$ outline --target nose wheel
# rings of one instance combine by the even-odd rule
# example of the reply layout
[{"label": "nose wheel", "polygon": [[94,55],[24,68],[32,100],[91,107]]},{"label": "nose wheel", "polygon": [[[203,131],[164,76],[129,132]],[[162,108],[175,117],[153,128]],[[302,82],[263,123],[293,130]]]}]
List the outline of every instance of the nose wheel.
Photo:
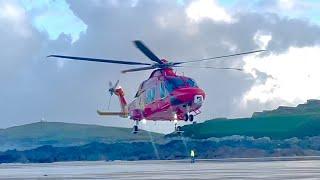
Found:
[{"label": "nose wheel", "polygon": [[189,119],[189,118],[188,114],[185,114],[184,116],[184,120],[186,123]]},{"label": "nose wheel", "polygon": [[190,114],[188,118],[190,122],[193,122],[194,120],[194,115]]},{"label": "nose wheel", "polygon": [[194,120],[194,115],[189,112],[191,112],[191,108],[190,105],[186,105],[184,106],[185,108],[186,113],[184,115],[184,121],[187,122],[188,121],[193,122]]},{"label": "nose wheel", "polygon": [[194,115],[192,114],[186,113],[184,116],[184,120],[186,123],[189,119],[190,122],[192,122],[194,121]]}]

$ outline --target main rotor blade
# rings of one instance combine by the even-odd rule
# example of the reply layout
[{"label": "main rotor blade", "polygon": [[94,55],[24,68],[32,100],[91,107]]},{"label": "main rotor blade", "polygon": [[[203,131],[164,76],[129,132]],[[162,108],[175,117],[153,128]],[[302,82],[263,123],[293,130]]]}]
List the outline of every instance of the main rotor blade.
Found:
[{"label": "main rotor blade", "polygon": [[135,65],[152,65],[148,63],[135,62],[129,61],[114,60],[106,59],[89,58],[85,57],[84,57],[64,56],[60,55],[50,55],[46,57],[55,57],[59,58],[76,60],[89,61],[97,62],[110,63],[118,64]]},{"label": "main rotor blade", "polygon": [[148,67],[136,68],[120,71],[123,73],[131,72],[142,71],[147,70],[156,69],[156,67],[150,66]]},{"label": "main rotor blade", "polygon": [[140,41],[138,40],[134,40],[136,41],[133,41],[136,47],[145,55],[151,60],[160,64],[164,64],[163,63],[149,48]]},{"label": "main rotor blade", "polygon": [[172,64],[176,65],[188,63],[198,62],[212,60],[223,58],[236,56],[245,55],[249,54],[263,52],[267,50],[254,50],[256,51],[251,51],[239,53],[227,55],[212,57],[213,58],[208,58],[196,60],[187,61],[183,62],[178,62]]},{"label": "main rotor blade", "polygon": [[209,69],[222,70],[232,70],[243,71],[243,69],[241,68],[225,67],[218,67],[204,66],[196,67],[198,66],[173,66],[175,67],[190,68],[205,68]]}]

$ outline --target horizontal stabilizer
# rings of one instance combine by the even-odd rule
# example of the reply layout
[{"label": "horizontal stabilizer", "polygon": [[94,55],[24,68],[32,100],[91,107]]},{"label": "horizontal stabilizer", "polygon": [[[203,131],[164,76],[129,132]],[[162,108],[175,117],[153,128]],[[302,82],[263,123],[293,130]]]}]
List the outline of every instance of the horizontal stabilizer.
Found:
[{"label": "horizontal stabilizer", "polygon": [[119,116],[123,117],[124,116],[128,116],[128,114],[123,112],[103,112],[98,110],[97,113],[102,116]]}]

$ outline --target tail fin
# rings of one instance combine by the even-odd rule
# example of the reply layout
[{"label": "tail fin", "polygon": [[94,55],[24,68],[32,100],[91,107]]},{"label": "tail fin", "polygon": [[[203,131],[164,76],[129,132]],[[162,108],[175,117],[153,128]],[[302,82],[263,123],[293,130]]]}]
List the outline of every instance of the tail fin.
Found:
[{"label": "tail fin", "polygon": [[127,115],[126,116],[127,118],[128,114],[128,110],[127,103],[124,96],[124,92],[122,88],[120,87],[115,90],[115,94],[118,96],[121,108],[121,112]]},{"label": "tail fin", "polygon": [[124,92],[122,88],[120,87],[117,88],[113,90],[114,94],[118,96],[121,108],[121,112],[104,112],[98,111],[96,112],[100,115],[109,116],[119,115],[118,116],[126,118],[128,117],[128,110],[127,103],[124,96]]}]

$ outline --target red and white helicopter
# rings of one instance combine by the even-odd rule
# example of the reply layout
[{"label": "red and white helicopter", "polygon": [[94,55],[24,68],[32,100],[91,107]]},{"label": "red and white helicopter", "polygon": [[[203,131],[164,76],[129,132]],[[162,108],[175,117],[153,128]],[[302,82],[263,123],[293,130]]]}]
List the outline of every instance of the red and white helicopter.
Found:
[{"label": "red and white helicopter", "polygon": [[[54,57],[66,59],[77,60],[100,62],[106,63],[123,64],[133,66],[139,65],[144,67],[135,68],[121,71],[124,73],[148,70],[154,70],[151,74],[149,78],[141,83],[133,101],[128,104],[124,96],[124,92],[122,88],[118,86],[119,82],[118,80],[113,86],[111,82],[109,91],[111,95],[115,94],[119,99],[121,107],[121,112],[104,112],[98,111],[98,114],[107,116],[114,115],[134,120],[135,124],[133,128],[133,133],[138,133],[138,122],[147,120],[156,121],[175,121],[175,132],[181,132],[180,126],[176,126],[178,121],[188,121],[193,122],[195,116],[202,112],[199,110],[202,105],[205,98],[205,92],[197,86],[196,82],[191,78],[177,75],[173,70],[173,68],[182,67],[189,67],[182,64],[213,60],[229,57],[261,52],[266,50],[258,50],[208,58],[190,61],[174,62],[170,62],[164,59],[160,59],[148,48],[139,40],[133,42],[137,48],[154,63],[148,63],[128,61],[80,57],[56,55],[50,55],[47,57]],[[203,66],[198,68],[204,68],[228,70],[234,70],[243,71],[240,68],[218,67]]]}]

